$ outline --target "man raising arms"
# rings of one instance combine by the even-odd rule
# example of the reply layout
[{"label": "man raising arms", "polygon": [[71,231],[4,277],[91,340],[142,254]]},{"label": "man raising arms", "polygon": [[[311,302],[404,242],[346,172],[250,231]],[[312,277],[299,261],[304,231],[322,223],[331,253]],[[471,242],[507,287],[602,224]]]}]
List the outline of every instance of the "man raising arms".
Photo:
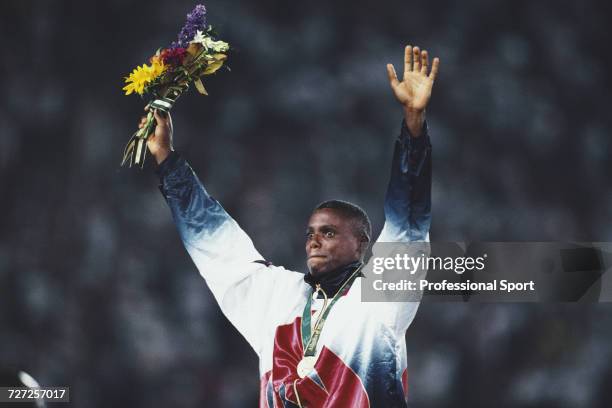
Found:
[{"label": "man raising arms", "polygon": [[[146,143],[159,166],[160,189],[168,204],[184,245],[226,316],[247,340],[259,357],[261,385],[260,407],[406,407],[406,355],[405,334],[418,308],[418,303],[370,303],[361,301],[362,268],[366,251],[371,241],[371,226],[368,216],[360,207],[344,201],[330,200],[317,205],[308,221],[305,247],[309,272],[304,275],[266,262],[255,248],[250,238],[206,190],[188,163],[172,149],[172,119],[155,111],[157,127]],[[431,218],[431,147],[425,119],[425,109],[430,99],[439,64],[438,58],[433,59],[430,70],[428,51],[406,46],[403,79],[399,80],[392,65],[387,65],[390,86],[404,113],[400,134],[396,141],[389,184],[385,199],[385,224],[377,242],[428,241]]]}]

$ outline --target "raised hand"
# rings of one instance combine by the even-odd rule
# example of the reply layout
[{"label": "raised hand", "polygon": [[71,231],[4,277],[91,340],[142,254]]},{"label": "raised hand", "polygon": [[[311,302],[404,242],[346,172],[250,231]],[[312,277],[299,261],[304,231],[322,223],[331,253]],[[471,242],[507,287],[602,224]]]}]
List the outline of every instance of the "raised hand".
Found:
[{"label": "raised hand", "polygon": [[392,64],[387,64],[387,69],[391,87],[398,101],[407,108],[417,110],[424,110],[431,96],[432,87],[438,71],[439,63],[439,58],[434,58],[431,70],[428,74],[429,66],[429,58],[427,50],[420,51],[418,47],[411,47],[409,44],[405,49],[405,60],[403,80],[399,81],[395,70]]},{"label": "raised hand", "polygon": [[415,137],[420,132],[419,121],[421,125],[424,118],[424,111],[431,97],[432,87],[438,72],[439,64],[439,58],[434,58],[430,73],[429,70],[429,56],[426,50],[420,51],[419,47],[413,47],[408,45],[405,49],[403,80],[399,81],[393,64],[387,64],[387,71],[391,87],[397,100],[403,105],[406,117],[406,123]]},{"label": "raised hand", "polygon": [[[156,122],[155,131],[147,138],[147,146],[152,155],[154,156],[157,163],[160,164],[169,154],[173,149],[173,142],[172,138],[173,134],[173,127],[170,113],[162,113],[156,109],[153,111]],[[143,116],[138,126],[141,129],[147,121],[147,117]],[[148,112],[149,108],[148,105],[144,110]]]}]

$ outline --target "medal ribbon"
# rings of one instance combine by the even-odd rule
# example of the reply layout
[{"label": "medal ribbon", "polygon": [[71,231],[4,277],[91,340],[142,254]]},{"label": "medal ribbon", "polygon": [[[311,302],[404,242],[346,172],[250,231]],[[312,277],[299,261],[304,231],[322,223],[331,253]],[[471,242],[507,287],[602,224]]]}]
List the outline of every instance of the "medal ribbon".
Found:
[{"label": "medal ribbon", "polygon": [[343,289],[350,287],[361,269],[363,265],[362,263],[351,275],[340,288],[332,299],[328,307],[321,311],[321,313],[313,332],[311,333],[311,314],[312,298],[316,291],[314,289],[309,296],[303,311],[302,320],[302,328],[301,332],[302,336],[302,342],[304,349],[304,356],[314,356],[316,353],[316,347],[328,314],[335,303],[342,295]]}]

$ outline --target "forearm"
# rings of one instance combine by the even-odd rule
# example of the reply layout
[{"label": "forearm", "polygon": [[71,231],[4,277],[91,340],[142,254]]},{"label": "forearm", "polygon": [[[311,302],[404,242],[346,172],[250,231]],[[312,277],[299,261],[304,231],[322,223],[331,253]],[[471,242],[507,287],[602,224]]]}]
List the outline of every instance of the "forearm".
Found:
[{"label": "forearm", "polygon": [[390,180],[385,199],[385,227],[380,239],[394,241],[414,241],[425,240],[429,229],[431,214],[431,147],[426,123],[423,121],[418,131],[420,137],[414,137],[407,123],[402,123],[402,128],[400,136],[396,142],[393,157]]},{"label": "forearm", "polygon": [[404,106],[404,116],[406,124],[410,132],[413,137],[420,137],[422,132],[421,131],[423,127],[425,120],[426,114],[424,109],[415,109]]},{"label": "forearm", "polygon": [[[202,273],[202,267],[204,263],[225,260],[245,259],[251,262],[262,258],[255,249],[250,239],[224,209],[219,202],[210,196],[188,163],[175,152],[171,152],[158,168],[157,172],[160,177],[160,189],[170,208],[181,239]],[[197,251],[197,259],[193,257]]]}]

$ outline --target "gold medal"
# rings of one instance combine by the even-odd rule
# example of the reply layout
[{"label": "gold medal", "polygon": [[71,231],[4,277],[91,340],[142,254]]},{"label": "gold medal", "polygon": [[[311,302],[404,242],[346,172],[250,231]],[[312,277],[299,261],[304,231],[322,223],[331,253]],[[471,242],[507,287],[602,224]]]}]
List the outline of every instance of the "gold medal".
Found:
[{"label": "gold medal", "polygon": [[317,358],[314,356],[304,356],[300,361],[298,364],[297,369],[297,373],[300,378],[304,378],[310,373],[313,371]]}]

